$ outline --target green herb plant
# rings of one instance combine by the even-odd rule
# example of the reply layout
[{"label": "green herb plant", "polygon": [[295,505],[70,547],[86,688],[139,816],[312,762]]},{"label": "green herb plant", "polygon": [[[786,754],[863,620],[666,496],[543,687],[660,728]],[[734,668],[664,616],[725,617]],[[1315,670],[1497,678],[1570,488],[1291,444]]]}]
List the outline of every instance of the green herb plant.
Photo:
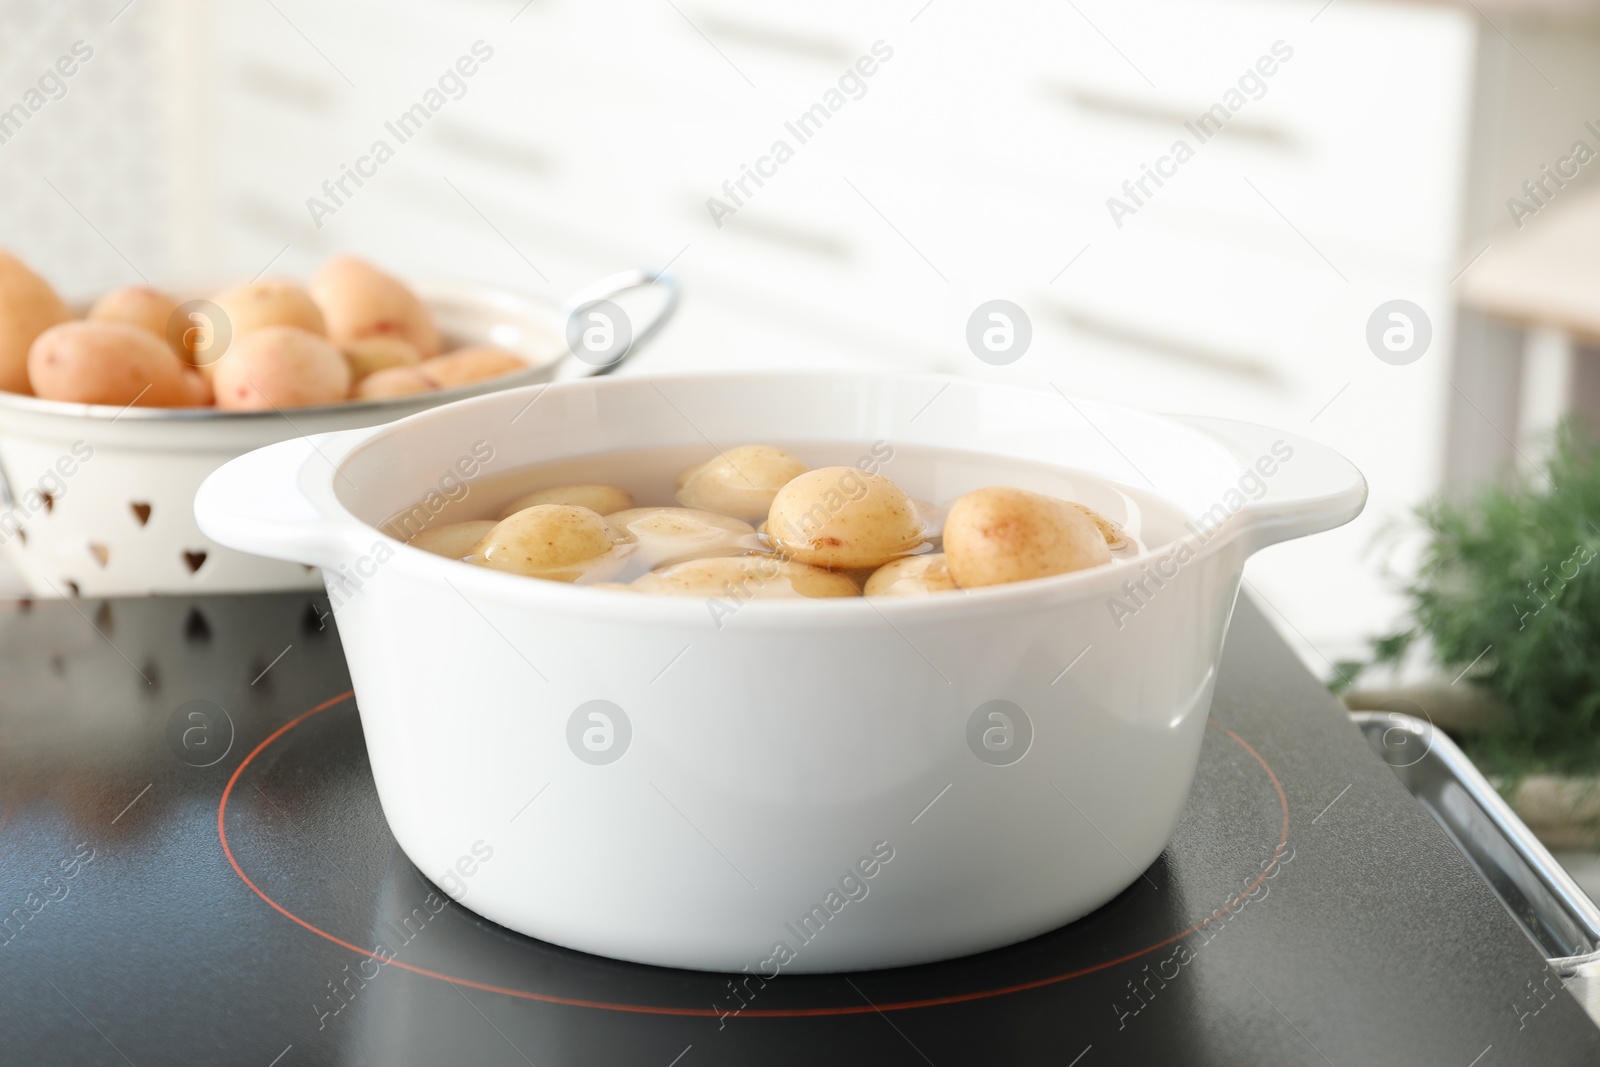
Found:
[{"label": "green herb plant", "polygon": [[1346,688],[1367,665],[1398,663],[1422,636],[1428,638],[1433,658],[1452,674],[1470,667],[1461,683],[1480,686],[1509,708],[1509,715],[1484,731],[1459,738],[1465,751],[1487,772],[1515,778],[1534,772],[1600,773],[1600,443],[1571,418],[1557,430],[1545,472],[1514,484],[1490,486],[1462,504],[1436,500],[1416,512],[1430,538],[1416,578],[1405,588],[1412,615],[1411,626],[1373,641],[1371,663],[1340,663],[1334,689]]}]

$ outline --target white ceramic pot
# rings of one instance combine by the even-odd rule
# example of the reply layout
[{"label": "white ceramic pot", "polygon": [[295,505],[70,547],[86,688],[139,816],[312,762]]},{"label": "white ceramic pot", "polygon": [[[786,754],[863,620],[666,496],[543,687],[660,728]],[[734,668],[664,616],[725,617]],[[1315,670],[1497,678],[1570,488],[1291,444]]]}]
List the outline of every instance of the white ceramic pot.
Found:
[{"label": "white ceramic pot", "polygon": [[[478,397],[380,427],[276,444],[226,464],[203,484],[194,505],[202,530],[223,545],[324,567],[355,686],[373,773],[390,828],[418,868],[483,917],[550,942],[621,959],[702,969],[805,973],[912,964],[990,949],[1053,929],[1102,905],[1137,878],[1169,841],[1192,781],[1223,640],[1247,555],[1269,543],[1330,528],[1358,515],[1367,492],[1359,472],[1331,450],[1287,433],[1212,419],[1171,419],[1002,385],[924,377],[778,373],[584,381]],[[1066,465],[1098,477],[1089,503],[1139,526],[1152,549],[1138,559],[1051,579],[916,599],[747,601],[730,615],[697,598],[643,596],[521,578],[426,554],[382,535],[374,526],[468,468],[487,445],[495,472],[562,457],[655,445],[878,441]]]},{"label": "white ceramic pot", "polygon": [[334,430],[373,426],[461,398],[507,388],[611,370],[573,358],[562,335],[567,316],[632,287],[657,285],[665,295],[649,318],[633,323],[634,347],[648,340],[675,308],[677,288],[672,276],[635,270],[606,278],[561,304],[507,291],[453,284],[416,285],[448,345],[495,344],[524,356],[529,369],[494,379],[424,394],[279,411],[239,412],[199,409],[132,408],[70,403],[0,392],[0,548],[37,597],[223,593],[319,587],[316,572],[292,563],[233,552],[207,539],[195,525],[191,501],[202,480],[225,461],[273,442]]}]

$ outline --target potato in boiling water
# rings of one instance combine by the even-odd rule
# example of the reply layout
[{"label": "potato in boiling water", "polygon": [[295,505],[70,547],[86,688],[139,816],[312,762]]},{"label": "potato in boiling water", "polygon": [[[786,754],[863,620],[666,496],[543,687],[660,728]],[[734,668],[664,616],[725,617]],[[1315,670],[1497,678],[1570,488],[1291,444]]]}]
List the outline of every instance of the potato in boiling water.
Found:
[{"label": "potato in boiling water", "polygon": [[965,494],[952,505],[946,519],[943,541],[949,572],[962,589],[996,585],[1061,574],[1107,563],[1112,559],[1104,537],[1093,521],[1071,503],[1038,493],[1007,487],[988,487]]},{"label": "potato in boiling water", "polygon": [[831,568],[877,567],[898,556],[911,552],[924,542],[924,525],[915,505],[901,488],[885,477],[849,467],[831,467],[809,471],[787,482],[774,497],[767,524],[768,535],[779,553],[804,563]]},{"label": "potato in boiling water", "polygon": [[848,577],[824,569],[773,557],[756,555],[713,557],[686,561],[668,566],[642,576],[631,583],[635,591],[659,594],[742,599],[851,597],[859,595],[859,587]]},{"label": "potato in boiling water", "polygon": [[524,509],[496,523],[467,560],[481,566],[550,580],[572,582],[582,577],[602,577],[620,567],[626,555],[618,549],[627,539],[592,509],[568,505],[544,504]]},{"label": "potato in boiling water", "polygon": [[774,497],[782,486],[809,469],[803,462],[786,452],[773,446],[747,445],[729,449],[713,459],[684,471],[678,476],[676,500],[685,507],[713,511],[750,521],[761,519],[768,514]]},{"label": "potato in boiling water", "polygon": [[425,529],[406,542],[412,546],[434,554],[460,560],[472,554],[478,545],[497,524],[491,520],[472,520],[442,524]]},{"label": "potato in boiling water", "polygon": [[916,508],[922,523],[924,537],[931,541],[937,541],[943,537],[943,528],[947,509],[923,500],[913,499],[912,503]]},{"label": "potato in boiling water", "polygon": [[1084,504],[1068,501],[1071,505],[1087,516],[1099,529],[1110,549],[1120,549],[1128,546],[1127,535],[1119,524]]},{"label": "potato in boiling water", "polygon": [[880,596],[922,596],[959,588],[950,574],[945,555],[941,553],[925,553],[899,558],[875,570],[864,584],[864,595],[871,597]]},{"label": "potato in boiling water", "polygon": [[596,484],[581,484],[558,486],[537,490],[516,498],[501,511],[500,517],[505,518],[523,509],[542,504],[564,504],[587,508],[605,516],[633,507],[634,500],[631,494],[616,486]]},{"label": "potato in boiling water", "polygon": [[655,567],[666,562],[700,556],[741,553],[759,549],[761,545],[753,527],[741,520],[713,512],[695,509],[666,507],[640,507],[608,514],[606,518],[613,526],[630,534],[636,543],[632,558],[635,563],[647,567]]}]

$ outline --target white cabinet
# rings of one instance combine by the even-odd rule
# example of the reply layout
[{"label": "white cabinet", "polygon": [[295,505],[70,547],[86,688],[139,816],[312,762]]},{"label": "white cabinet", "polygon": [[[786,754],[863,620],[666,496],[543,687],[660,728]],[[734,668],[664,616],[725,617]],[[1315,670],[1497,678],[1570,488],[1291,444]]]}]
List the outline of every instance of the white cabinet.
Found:
[{"label": "white cabinet", "polygon": [[[300,270],[335,248],[362,249],[411,272],[455,274],[561,293],[608,269],[671,261],[686,285],[682,317],[640,366],[882,365],[983,374],[1151,406],[1263,420],[1326,439],[1362,465],[1373,485],[1369,514],[1339,534],[1273,550],[1251,567],[1250,579],[1310,644],[1337,658],[1389,621],[1396,604],[1366,547],[1376,531],[1441,486],[1454,338],[1452,279],[1471,255],[1462,228],[1505,190],[1468,182],[1468,160],[1485,158],[1484,109],[1497,108],[1496,129],[1517,128],[1517,108],[1479,94],[1488,53],[1516,63],[1472,6],[1364,0],[1084,0],[993,5],[827,2],[777,6],[748,0],[412,2],[279,3],[288,20],[261,3],[218,4],[212,73],[221,146],[208,156],[224,192],[215,248],[230,270],[252,269],[287,242],[284,267]],[[303,202],[479,38],[495,56],[335,217],[313,227]],[[1006,369],[982,365],[964,347],[965,320],[978,303],[1001,296],[1023,305],[1036,328],[1033,351]],[[1433,350],[1410,366],[1382,364],[1366,347],[1366,321],[1378,305],[1400,297],[1421,305],[1433,321]],[[707,204],[749,169],[764,170],[718,227]],[[1571,74],[1598,52],[1566,40],[1549,62]],[[1118,226],[1106,202],[1144,177],[1146,189]],[[820,105],[828,115],[802,140],[792,124]],[[1199,120],[1228,108],[1220,134],[1199,137]],[[1162,162],[1182,140],[1193,157]]]}]

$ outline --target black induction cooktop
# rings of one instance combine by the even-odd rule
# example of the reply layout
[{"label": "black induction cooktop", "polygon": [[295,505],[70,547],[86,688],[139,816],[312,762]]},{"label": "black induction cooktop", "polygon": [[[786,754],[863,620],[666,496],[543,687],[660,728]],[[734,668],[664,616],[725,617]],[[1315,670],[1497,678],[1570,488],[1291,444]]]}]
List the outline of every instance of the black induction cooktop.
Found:
[{"label": "black induction cooktop", "polygon": [[[470,884],[437,888],[402,855],[381,817],[336,630],[322,599],[301,595],[20,603],[0,606],[0,1064],[539,1064],[995,1064],[1444,1064],[1600,1064],[1600,1035],[1496,899],[1247,600],[1236,611],[1193,794],[1170,848],[1117,899],[1084,920],[1014,947],[939,965],[832,976],[784,976],[772,982],[639,966],[585,955],[516,935],[471,913]],[[470,709],[457,709],[454,728],[475,729]]]}]

